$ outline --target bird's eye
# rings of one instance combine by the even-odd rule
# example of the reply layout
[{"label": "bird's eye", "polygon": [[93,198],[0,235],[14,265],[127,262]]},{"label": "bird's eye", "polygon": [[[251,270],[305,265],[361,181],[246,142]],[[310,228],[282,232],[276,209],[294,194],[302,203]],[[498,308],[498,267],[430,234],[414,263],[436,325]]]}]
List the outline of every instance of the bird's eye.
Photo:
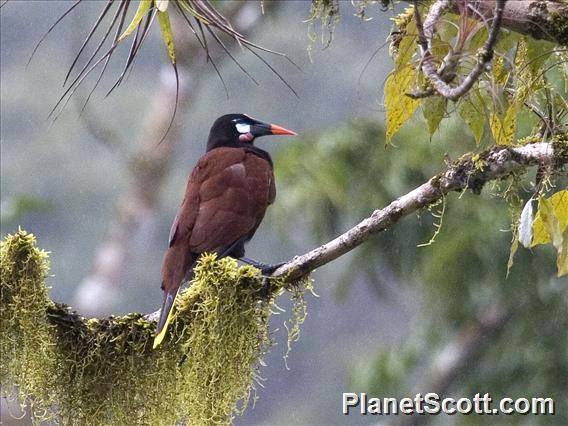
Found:
[{"label": "bird's eye", "polygon": [[241,123],[237,123],[236,126],[237,131],[241,134],[251,133],[250,132],[250,125],[248,124]]}]

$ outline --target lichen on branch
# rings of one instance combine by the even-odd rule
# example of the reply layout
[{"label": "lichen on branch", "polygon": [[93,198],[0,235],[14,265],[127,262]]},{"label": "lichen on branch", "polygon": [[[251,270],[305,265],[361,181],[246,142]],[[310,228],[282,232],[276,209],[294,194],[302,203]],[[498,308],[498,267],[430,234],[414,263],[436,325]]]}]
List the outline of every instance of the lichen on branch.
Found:
[{"label": "lichen on branch", "polygon": [[[217,261],[214,255],[203,255],[197,266],[192,286],[182,293],[168,337],[158,350],[151,350],[155,323],[137,313],[100,320],[83,318],[63,305],[53,303],[49,298],[45,281],[48,271],[48,258],[46,253],[38,249],[33,235],[21,230],[14,235],[8,235],[1,244],[2,309],[0,339],[2,364],[0,372],[3,396],[13,397],[14,393],[22,406],[29,405],[35,422],[54,420],[63,424],[175,424],[180,421],[193,424],[229,424],[235,416],[243,412],[254,393],[262,358],[270,346],[269,323],[272,302],[282,287],[277,281],[268,296],[258,270],[249,266],[239,267],[234,259],[226,258]],[[308,279],[297,285],[300,290],[310,286]]]}]

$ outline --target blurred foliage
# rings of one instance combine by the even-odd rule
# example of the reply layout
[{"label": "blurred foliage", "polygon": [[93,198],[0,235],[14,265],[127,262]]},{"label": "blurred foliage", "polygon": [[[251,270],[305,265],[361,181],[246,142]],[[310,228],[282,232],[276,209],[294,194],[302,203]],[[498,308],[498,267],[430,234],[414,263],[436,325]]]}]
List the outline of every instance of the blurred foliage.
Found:
[{"label": "blurred foliage", "polygon": [[[510,242],[514,237],[511,224],[515,222],[523,202],[533,194],[531,173],[516,175],[487,186],[479,196],[469,192],[448,195],[444,202],[414,217],[407,217],[391,229],[363,244],[356,252],[339,281],[341,286],[350,286],[361,274],[387,298],[384,282],[392,281],[399,285],[415,286],[420,292],[422,308],[410,339],[392,350],[382,351],[358,363],[353,373],[353,387],[373,395],[408,396],[409,390],[424,379],[434,354],[462,329],[475,322],[479,315],[494,304],[514,310],[515,316],[494,344],[490,344],[478,363],[470,368],[453,390],[462,397],[483,390],[491,391],[492,396],[550,396],[556,399],[560,415],[552,420],[558,424],[565,423],[568,415],[566,400],[568,360],[568,340],[566,336],[568,313],[568,286],[554,278],[554,255],[548,246],[531,250],[520,249],[514,265],[506,278]],[[449,149],[453,157],[473,146],[470,138],[463,134],[458,119],[447,121],[443,141],[437,138],[429,143],[421,125],[406,126],[394,139],[395,146],[385,147],[385,130],[373,120],[359,119],[317,135],[309,136],[281,153],[276,160],[280,194],[280,211],[283,217],[302,211],[306,218],[308,230],[318,242],[326,241],[444,169],[444,150]],[[564,174],[551,181],[558,188],[566,187],[568,180]],[[432,244],[419,248],[415,246],[429,241],[442,219],[442,225]],[[468,418],[470,422],[484,424],[483,420]],[[438,217],[444,207],[444,218]]]},{"label": "blurred foliage", "polygon": [[2,225],[7,227],[15,225],[24,215],[32,213],[47,213],[53,206],[49,201],[43,198],[26,194],[20,194],[2,200],[0,216],[0,221]]},{"label": "blurred foliage", "polygon": [[[230,424],[235,416],[244,412],[260,378],[259,371],[264,355],[272,343],[269,333],[269,320],[274,299],[267,296],[257,269],[247,266],[239,268],[235,259],[227,258],[216,261],[216,255],[203,255],[195,269],[195,277],[191,286],[180,295],[170,332],[160,350],[151,349],[155,324],[138,313],[103,320],[83,318],[50,300],[45,282],[49,267],[47,254],[37,248],[34,236],[21,230],[14,235],[7,235],[1,246],[1,292],[2,310],[0,334],[2,397],[11,398],[15,394],[22,408],[29,404],[34,422],[57,421],[67,424],[173,424],[181,420],[196,424]],[[297,338],[306,313],[303,291],[312,285],[307,279],[294,285],[292,291],[295,306],[289,324],[289,344]],[[276,282],[273,295],[281,293]]]}]

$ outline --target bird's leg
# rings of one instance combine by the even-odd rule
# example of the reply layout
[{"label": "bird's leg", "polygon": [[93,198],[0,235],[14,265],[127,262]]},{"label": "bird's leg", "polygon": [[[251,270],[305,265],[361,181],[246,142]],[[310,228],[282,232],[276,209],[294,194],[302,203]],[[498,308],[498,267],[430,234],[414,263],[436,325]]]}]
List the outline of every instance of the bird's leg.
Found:
[{"label": "bird's leg", "polygon": [[286,263],[270,264],[264,263],[259,261],[242,256],[237,259],[243,262],[261,270],[262,275],[269,276],[280,267]]}]

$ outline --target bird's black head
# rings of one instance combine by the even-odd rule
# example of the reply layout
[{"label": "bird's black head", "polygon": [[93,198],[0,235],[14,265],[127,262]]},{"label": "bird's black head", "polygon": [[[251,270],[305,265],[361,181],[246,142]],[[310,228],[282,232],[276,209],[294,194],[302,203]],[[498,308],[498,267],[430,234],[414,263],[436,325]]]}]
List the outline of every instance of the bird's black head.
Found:
[{"label": "bird's black head", "polygon": [[241,146],[252,145],[255,138],[266,135],[296,135],[296,133],[276,125],[259,121],[243,114],[228,114],[218,118],[211,128],[207,144],[207,151],[220,147],[237,147]]}]

